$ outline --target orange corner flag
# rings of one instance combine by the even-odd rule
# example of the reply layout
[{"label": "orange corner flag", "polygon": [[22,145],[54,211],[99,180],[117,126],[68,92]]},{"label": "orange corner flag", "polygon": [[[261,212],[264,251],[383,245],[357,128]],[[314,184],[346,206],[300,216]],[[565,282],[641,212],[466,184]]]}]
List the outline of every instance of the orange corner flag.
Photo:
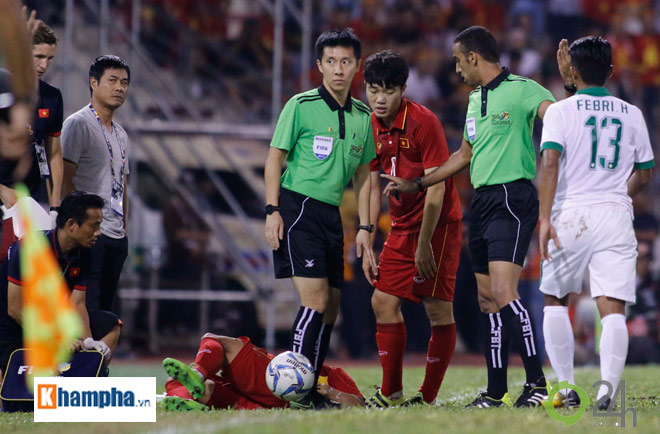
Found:
[{"label": "orange corner flag", "polygon": [[[68,361],[71,357],[71,345],[82,335],[82,321],[70,301],[70,292],[62,276],[62,272],[43,233],[34,229],[35,225],[28,208],[21,199],[28,196],[27,189],[22,185],[17,188],[19,199],[19,218],[22,226],[25,230],[25,235],[21,242],[20,261],[23,301],[22,321],[25,347],[29,349],[26,353],[27,364],[33,367],[33,376],[52,376],[59,364]],[[28,386],[32,390],[32,381],[29,377]]]}]

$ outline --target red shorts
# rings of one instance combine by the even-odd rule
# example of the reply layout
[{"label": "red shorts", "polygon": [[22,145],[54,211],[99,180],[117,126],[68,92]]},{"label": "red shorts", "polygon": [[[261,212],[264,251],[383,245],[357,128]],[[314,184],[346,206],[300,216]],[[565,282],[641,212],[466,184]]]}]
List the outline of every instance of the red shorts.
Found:
[{"label": "red shorts", "polygon": [[252,400],[257,402],[268,408],[281,407],[286,407],[289,403],[274,396],[268,387],[265,378],[268,365],[273,357],[264,349],[256,347],[247,337],[239,337],[239,339],[245,343],[245,345],[234,358],[228,367],[223,370],[221,378],[232,384],[235,389]]},{"label": "red shorts", "polygon": [[379,274],[373,285],[380,291],[405,299],[418,302],[424,297],[431,297],[447,301],[453,301],[457,271],[459,264],[462,239],[462,226],[460,220],[437,227],[432,237],[431,243],[438,270],[433,279],[425,280],[419,276],[414,260],[418,242],[419,233],[407,234],[398,234],[391,232],[385,242],[378,267]]}]

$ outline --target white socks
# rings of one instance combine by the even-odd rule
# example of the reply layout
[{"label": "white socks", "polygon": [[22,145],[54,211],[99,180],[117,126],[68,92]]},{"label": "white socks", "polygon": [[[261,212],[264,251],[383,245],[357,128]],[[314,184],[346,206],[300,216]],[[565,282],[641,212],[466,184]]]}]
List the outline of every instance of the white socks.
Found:
[{"label": "white socks", "polygon": [[[600,341],[600,364],[602,380],[608,381],[612,386],[612,391],[616,390],[625,366],[627,355],[629,338],[624,314],[609,314],[601,319],[602,331]],[[598,399],[607,394],[608,390],[606,386],[601,385],[596,399]]]},{"label": "white socks", "polygon": [[[544,311],[543,331],[545,340],[546,351],[552,366],[558,377],[558,382],[567,381],[571,384],[575,384],[574,375],[574,340],[572,328],[568,314],[568,308],[561,306],[545,306]],[[612,391],[616,390],[624,369],[628,348],[628,333],[624,314],[610,314],[601,319],[602,329],[600,341],[600,364],[602,380],[608,381],[612,386]],[[608,393],[607,386],[600,386],[597,396],[597,400]],[[565,394],[566,390],[561,393]]]},{"label": "white socks", "polygon": [[[558,382],[567,381],[571,384],[575,384],[574,375],[574,336],[568,313],[568,308],[563,306],[545,306],[544,311],[543,329],[546,351],[552,366],[558,377]],[[560,391],[565,397],[568,389]]]}]

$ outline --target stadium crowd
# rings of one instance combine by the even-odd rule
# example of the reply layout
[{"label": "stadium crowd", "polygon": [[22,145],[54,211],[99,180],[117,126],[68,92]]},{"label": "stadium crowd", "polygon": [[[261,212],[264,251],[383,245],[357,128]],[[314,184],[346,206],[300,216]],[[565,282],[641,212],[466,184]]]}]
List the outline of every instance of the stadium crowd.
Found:
[{"label": "stadium crowd", "polygon": [[[513,72],[532,78],[557,95],[563,95],[563,83],[557,71],[555,55],[557,43],[561,38],[573,40],[585,34],[602,35],[612,43],[614,74],[608,85],[613,94],[641,107],[653,139],[660,128],[660,5],[652,0],[585,0],[578,2],[567,0],[484,0],[314,0],[313,5],[313,37],[331,27],[352,27],[360,38],[366,55],[388,48],[394,48],[410,60],[410,73],[406,96],[430,108],[443,123],[450,151],[457,150],[463,135],[464,114],[470,90],[456,74],[451,52],[453,39],[459,31],[471,25],[482,25],[490,29],[501,45],[501,63]],[[167,1],[145,0],[142,4],[142,42],[158,65],[185,79],[189,95],[207,111],[208,116],[229,121],[262,122],[270,118],[270,84],[273,42],[273,19],[259,2],[238,0]],[[659,359],[660,267],[658,204],[653,193],[659,187],[660,177],[655,174],[650,188],[634,199],[635,228],[640,244],[640,260],[638,266],[638,304],[629,310],[628,316],[631,344],[645,349],[646,361]],[[301,75],[299,48],[302,36],[301,28],[292,15],[285,20],[284,99],[300,91]],[[529,297],[530,310],[542,310],[542,301],[534,300],[539,278],[540,252],[533,240],[525,263],[520,289],[523,298]],[[584,344],[584,361],[588,361],[589,346],[593,344],[594,316],[586,297],[571,304],[578,340]],[[40,2],[26,1],[29,6],[38,6],[44,20],[57,24],[63,22],[63,1]],[[474,192],[464,171],[455,178],[467,223],[470,218],[468,206]],[[457,286],[465,288],[465,297],[473,301],[477,289],[469,268],[462,260]],[[460,313],[457,317],[459,331],[468,349],[476,351],[481,340],[468,324],[462,324]],[[352,356],[365,356],[374,353],[363,338],[359,343],[347,342]],[[119,0],[111,11],[130,23],[130,0]],[[365,101],[362,75],[359,71],[352,85],[352,94]],[[361,274],[349,268],[346,273],[348,284],[364,287]],[[456,300],[456,309],[477,313],[476,303]],[[363,326],[365,336],[372,336],[373,318],[365,318]],[[310,68],[311,84],[318,85],[322,80],[316,68]],[[345,224],[345,241],[355,239],[351,222]],[[220,98],[230,99],[229,111],[215,103]],[[422,344],[411,341],[412,348],[423,349]],[[541,130],[538,124],[535,130],[537,144]],[[348,331],[346,339],[360,338]],[[348,264],[356,259],[348,255]],[[381,227],[390,227],[385,220]]]},{"label": "stadium crowd", "polygon": [[[468,25],[482,25],[490,29],[501,45],[501,63],[518,74],[532,78],[559,96],[563,93],[563,84],[556,68],[555,52],[558,41],[564,37],[571,41],[585,34],[602,35],[612,44],[614,72],[607,84],[612,93],[640,107],[645,116],[651,137],[655,137],[660,127],[660,5],[652,0],[584,0],[580,2],[565,0],[507,0],[503,1],[451,0],[314,0],[313,5],[314,36],[332,27],[352,27],[363,43],[364,52],[368,54],[392,47],[409,59],[411,71],[405,96],[430,108],[442,121],[450,150],[455,150],[460,143],[464,122],[463,112],[470,90],[455,73],[450,47],[455,35]],[[249,113],[246,119],[268,120],[270,97],[269,81],[272,63],[273,19],[256,1],[207,0],[203,1],[148,1],[143,3],[144,31],[142,37],[159,65],[193,77],[191,91],[202,100],[229,96]],[[631,309],[629,316],[630,329],[650,352],[643,360],[659,360],[660,338],[658,331],[660,284],[658,204],[653,194],[660,181],[656,172],[650,188],[635,199],[635,227],[638,238],[644,243],[643,265],[639,271],[639,295],[644,294],[644,302]],[[290,14],[285,23],[284,96],[300,92],[300,54],[301,29]],[[530,298],[537,317],[541,318],[542,302],[533,300],[540,276],[540,252],[533,240],[520,283],[522,298]],[[594,315],[580,315],[574,314],[587,363],[593,341]],[[464,172],[457,176],[456,184],[466,212],[473,191]],[[353,356],[364,356],[372,352],[362,344],[369,342],[348,331],[346,335]],[[194,40],[208,41],[208,45],[194,50],[189,59],[181,61],[179,53]],[[352,87],[353,94],[365,100],[362,74],[358,72]],[[472,351],[481,340],[469,334],[469,324],[461,326],[467,346]],[[241,60],[228,68],[210,68],[209,65],[226,64],[219,57],[223,52]],[[311,67],[312,84],[320,83],[320,73]],[[370,318],[365,320],[365,337],[373,334],[366,323],[374,323]],[[474,286],[468,272],[462,287]],[[466,309],[476,312],[476,305],[466,302]],[[257,92],[242,97],[232,92]],[[540,137],[540,124],[535,129],[537,144]],[[234,109],[227,117],[244,112]],[[348,275],[360,280],[359,272]],[[260,85],[245,86],[246,80]],[[355,237],[347,233],[346,241]]]}]

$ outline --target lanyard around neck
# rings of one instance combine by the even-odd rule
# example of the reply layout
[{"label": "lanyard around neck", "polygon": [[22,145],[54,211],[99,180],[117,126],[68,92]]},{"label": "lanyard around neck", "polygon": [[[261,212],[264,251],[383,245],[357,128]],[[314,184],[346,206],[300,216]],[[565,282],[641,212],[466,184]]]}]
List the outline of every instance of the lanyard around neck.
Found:
[{"label": "lanyard around neck", "polygon": [[[111,144],[107,136],[105,129],[101,120],[96,111],[90,102],[89,108],[99,123],[109,152],[110,160],[110,164],[111,172],[113,179],[117,179],[115,173],[113,161],[114,161],[114,155]],[[123,180],[126,167],[126,149],[122,144],[113,122],[112,127],[113,131],[115,134],[120,151],[122,164],[120,171],[119,183],[123,185]]]}]

